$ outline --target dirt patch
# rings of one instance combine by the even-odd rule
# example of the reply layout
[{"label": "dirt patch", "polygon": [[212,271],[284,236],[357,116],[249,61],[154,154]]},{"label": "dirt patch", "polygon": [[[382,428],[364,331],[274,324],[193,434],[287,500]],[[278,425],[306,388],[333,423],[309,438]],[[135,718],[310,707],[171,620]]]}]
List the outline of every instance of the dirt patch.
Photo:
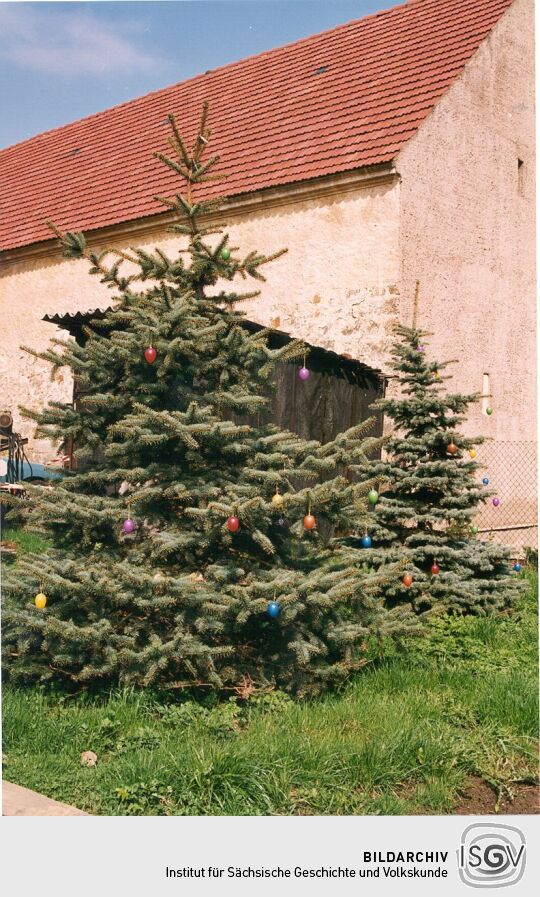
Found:
[{"label": "dirt patch", "polygon": [[539,788],[534,785],[518,784],[512,786],[513,799],[506,797],[502,799],[497,810],[497,792],[482,779],[477,777],[472,777],[468,781],[459,800],[453,810],[454,815],[483,815],[499,813],[512,815],[521,814],[540,814]]}]

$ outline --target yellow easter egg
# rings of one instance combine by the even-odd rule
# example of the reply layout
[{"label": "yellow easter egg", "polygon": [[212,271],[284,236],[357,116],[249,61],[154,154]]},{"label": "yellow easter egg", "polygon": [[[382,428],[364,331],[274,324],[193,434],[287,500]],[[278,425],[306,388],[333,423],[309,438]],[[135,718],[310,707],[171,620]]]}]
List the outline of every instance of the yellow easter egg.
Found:
[{"label": "yellow easter egg", "polygon": [[282,495],[278,492],[277,492],[273,495],[272,499],[272,503],[277,507],[282,507],[284,502],[284,499]]},{"label": "yellow easter egg", "polygon": [[475,458],[477,453],[476,452],[474,449],[472,449],[469,451],[469,455],[471,459],[473,459]]},{"label": "yellow easter egg", "polygon": [[41,592],[36,595],[34,600],[36,608],[41,609],[45,608],[47,601],[47,596]]}]

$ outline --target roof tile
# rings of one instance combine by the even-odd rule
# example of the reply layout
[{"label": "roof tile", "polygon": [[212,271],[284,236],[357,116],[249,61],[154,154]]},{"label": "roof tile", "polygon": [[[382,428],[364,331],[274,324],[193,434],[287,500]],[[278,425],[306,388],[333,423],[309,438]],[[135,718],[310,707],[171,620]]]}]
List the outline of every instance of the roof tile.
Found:
[{"label": "roof tile", "polygon": [[217,196],[225,189],[229,196],[391,161],[414,133],[513,0],[411,0],[404,4],[299,41],[217,69],[32,138],[0,152],[0,249],[14,248],[51,238],[44,219],[53,218],[62,229],[90,230],[160,213],[163,209],[152,197],[178,190],[176,176],[152,157],[153,150],[167,151],[166,115],[173,111],[183,134],[194,134],[203,100],[210,101],[213,151],[222,155],[221,170],[229,176],[225,184],[205,184],[200,195]]}]

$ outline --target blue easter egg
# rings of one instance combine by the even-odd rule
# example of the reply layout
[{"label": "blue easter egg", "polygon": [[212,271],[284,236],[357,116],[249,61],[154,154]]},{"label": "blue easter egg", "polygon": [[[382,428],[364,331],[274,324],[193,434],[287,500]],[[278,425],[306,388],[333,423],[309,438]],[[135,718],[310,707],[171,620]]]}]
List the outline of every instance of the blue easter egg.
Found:
[{"label": "blue easter egg", "polygon": [[268,604],[267,612],[270,617],[275,618],[279,615],[280,609],[278,603],[273,601]]},{"label": "blue easter egg", "polygon": [[362,547],[366,548],[370,548],[372,545],[372,540],[370,536],[366,534],[362,537],[361,541]]},{"label": "blue easter egg", "polygon": [[489,480],[486,476],[482,481],[485,486],[489,485]]},{"label": "blue easter egg", "polygon": [[517,561],[514,565],[513,569],[518,573],[521,572],[522,568],[522,565],[518,562]]}]

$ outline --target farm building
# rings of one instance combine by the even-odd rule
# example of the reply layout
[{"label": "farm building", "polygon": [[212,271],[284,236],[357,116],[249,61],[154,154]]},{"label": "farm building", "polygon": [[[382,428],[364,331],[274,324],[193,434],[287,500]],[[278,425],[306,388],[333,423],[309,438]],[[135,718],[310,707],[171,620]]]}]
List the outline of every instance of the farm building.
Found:
[{"label": "farm building", "polygon": [[[392,322],[415,323],[431,332],[429,351],[437,359],[457,358],[453,388],[485,396],[467,420],[466,432],[490,438],[478,452],[501,499],[500,509],[486,511],[483,528],[516,544],[533,545],[536,539],[534,28],[534,0],[413,0],[388,10],[212,71],[30,139],[0,152],[0,307],[3,325],[0,367],[3,406],[14,413],[15,428],[29,438],[29,455],[46,462],[57,448],[33,437],[31,425],[18,415],[18,406],[73,400],[73,384],[62,370],[51,381],[49,367],[21,350],[21,344],[43,349],[52,335],[76,331],[85,312],[111,305],[111,293],[88,275],[85,262],[63,260],[44,222],[49,217],[62,229],[83,230],[92,248],[142,246],[172,252],[179,239],[166,232],[170,219],[153,197],[175,192],[175,175],[154,159],[153,151],[166,151],[167,114],[173,111],[183,134],[194,134],[203,100],[209,100],[214,150],[220,154],[228,194],[216,218],[227,223],[234,245],[269,253],[285,245],[289,251],[271,266],[260,297],[245,305],[249,321],[307,341],[322,360],[310,417],[330,413],[332,404],[348,403],[346,416],[367,416],[368,399],[385,387]],[[344,374],[360,392],[341,395],[325,378]],[[217,195],[223,185],[208,185],[207,195]]]}]

